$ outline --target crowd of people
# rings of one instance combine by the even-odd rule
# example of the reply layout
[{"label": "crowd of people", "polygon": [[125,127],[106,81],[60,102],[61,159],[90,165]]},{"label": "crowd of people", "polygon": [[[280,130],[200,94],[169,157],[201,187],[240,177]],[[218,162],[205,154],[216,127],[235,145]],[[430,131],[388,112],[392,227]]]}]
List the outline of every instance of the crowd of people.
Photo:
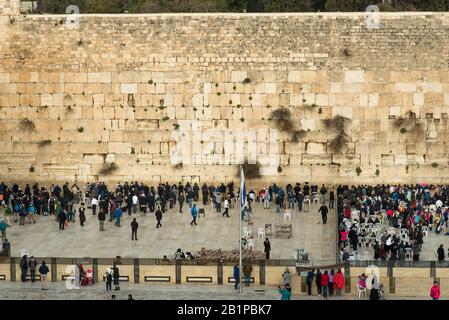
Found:
[{"label": "crowd of people", "polygon": [[[4,219],[0,218],[0,227],[3,243],[3,254],[7,255],[10,250],[10,244],[6,236],[6,231],[13,223],[17,223],[21,226],[27,224],[35,224],[40,216],[53,216],[61,231],[65,230],[70,224],[78,221],[83,228],[87,220],[86,212],[88,207],[92,209],[92,215],[97,216],[100,231],[104,231],[106,219],[113,223],[116,227],[120,227],[123,214],[131,215],[139,212],[143,215],[149,213],[154,214],[157,228],[161,228],[164,215],[168,209],[173,209],[177,206],[181,215],[187,205],[192,217],[191,226],[197,225],[197,218],[200,212],[195,204],[201,200],[204,205],[212,204],[217,213],[222,213],[223,217],[229,217],[229,209],[234,207],[239,198],[240,190],[235,188],[233,181],[227,184],[209,185],[205,183],[201,186],[196,183],[160,184],[156,187],[136,182],[117,184],[111,191],[104,182],[96,183],[87,183],[83,190],[76,184],[70,185],[66,183],[61,187],[57,184],[52,184],[49,188],[41,186],[37,183],[31,185],[27,183],[23,189],[17,184],[10,186],[1,181],[0,186],[0,203],[4,210]],[[303,210],[303,202],[306,197],[319,198],[324,207],[320,208],[323,218],[323,223],[326,223],[328,210],[325,205],[327,190],[324,185],[320,188],[316,185],[310,185],[306,183],[302,186],[297,182],[293,187],[290,183],[284,188],[275,184],[257,191],[251,188],[247,195],[247,205],[242,212],[242,219],[246,221],[251,220],[254,200],[263,202],[263,208],[269,208],[272,203],[276,205],[276,214],[283,208]],[[131,224],[132,240],[138,240],[137,236],[138,222],[134,218]],[[268,259],[271,248],[269,242],[264,244]],[[329,205],[333,208],[334,194],[331,190]]]},{"label": "crowd of people", "polygon": [[[425,237],[430,231],[439,234],[445,234],[449,217],[448,203],[449,199],[449,186],[443,185],[436,185],[419,184],[410,185],[342,186],[337,187],[338,202],[337,206],[339,229],[339,241],[342,251],[342,260],[350,259],[359,247],[364,246],[359,242],[369,236],[372,240],[369,245],[373,252],[371,259],[378,260],[402,260],[406,259],[419,260],[422,247]],[[440,252],[439,257],[445,257]]]}]

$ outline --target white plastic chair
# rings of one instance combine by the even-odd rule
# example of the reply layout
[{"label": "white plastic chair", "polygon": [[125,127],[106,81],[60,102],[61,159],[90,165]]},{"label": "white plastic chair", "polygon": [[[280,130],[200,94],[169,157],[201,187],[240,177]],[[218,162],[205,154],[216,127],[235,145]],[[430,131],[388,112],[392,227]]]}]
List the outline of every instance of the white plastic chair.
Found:
[{"label": "white plastic chair", "polygon": [[405,251],[405,260],[408,261],[412,261],[413,259],[413,252],[411,248],[406,248]]},{"label": "white plastic chair", "polygon": [[425,235],[426,239],[428,235],[428,227],[426,226],[422,226],[422,233]]},{"label": "white plastic chair", "polygon": [[303,204],[307,203],[309,206],[311,203],[311,197],[308,195],[306,195],[305,197],[304,195]]},{"label": "white plastic chair", "polygon": [[245,238],[247,238],[251,237],[252,233],[252,230],[250,228],[246,227],[244,227],[243,230]]},{"label": "white plastic chair", "polygon": [[264,239],[262,238],[265,238],[265,229],[261,227],[257,229],[258,239],[260,238]]},{"label": "white plastic chair", "polygon": [[317,193],[315,192],[312,194],[313,198],[313,203],[318,203],[319,202],[319,198]]},{"label": "white plastic chair", "polygon": [[366,288],[363,288],[358,285],[360,284],[356,284],[357,292],[357,296],[360,300],[361,299],[363,295],[366,299]]},{"label": "white plastic chair", "polygon": [[254,248],[254,239],[250,238],[251,239],[247,239],[247,248],[248,250],[252,250],[253,252]]},{"label": "white plastic chair", "polygon": [[291,210],[285,210],[284,213],[284,220],[287,220],[287,217],[290,222],[291,220]]}]

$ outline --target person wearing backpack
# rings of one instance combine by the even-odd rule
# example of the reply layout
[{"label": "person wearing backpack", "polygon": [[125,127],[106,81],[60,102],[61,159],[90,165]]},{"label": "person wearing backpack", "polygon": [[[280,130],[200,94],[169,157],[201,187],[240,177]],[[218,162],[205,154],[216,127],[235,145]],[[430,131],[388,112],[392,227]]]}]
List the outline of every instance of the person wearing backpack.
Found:
[{"label": "person wearing backpack", "polygon": [[45,283],[47,279],[47,275],[49,271],[49,269],[46,265],[45,261],[43,261],[39,269],[40,277],[41,278],[42,290],[47,290],[45,286]]},{"label": "person wearing backpack", "polygon": [[313,269],[309,271],[308,271],[306,279],[307,288],[307,292],[310,297],[312,293],[312,284],[314,277],[314,269]]},{"label": "person wearing backpack", "polygon": [[197,225],[196,219],[197,217],[198,212],[196,206],[196,204],[193,204],[193,207],[191,209],[191,214],[193,219],[190,224],[193,226],[193,225]]}]

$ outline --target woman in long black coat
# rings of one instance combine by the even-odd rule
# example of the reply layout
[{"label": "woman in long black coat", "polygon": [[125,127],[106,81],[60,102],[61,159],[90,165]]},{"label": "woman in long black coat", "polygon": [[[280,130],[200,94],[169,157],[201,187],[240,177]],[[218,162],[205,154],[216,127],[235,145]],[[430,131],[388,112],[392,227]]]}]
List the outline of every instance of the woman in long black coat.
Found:
[{"label": "woman in long black coat", "polygon": [[118,266],[114,265],[113,270],[113,280],[115,288],[114,290],[120,290],[120,286],[119,281],[120,278]]}]

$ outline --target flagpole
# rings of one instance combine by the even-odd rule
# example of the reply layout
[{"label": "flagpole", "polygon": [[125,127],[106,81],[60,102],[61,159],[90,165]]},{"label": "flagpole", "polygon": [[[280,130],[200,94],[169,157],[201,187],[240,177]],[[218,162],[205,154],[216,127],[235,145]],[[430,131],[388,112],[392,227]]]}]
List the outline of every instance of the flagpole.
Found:
[{"label": "flagpole", "polygon": [[240,295],[242,292],[242,271],[243,273],[242,266],[242,210],[243,192],[242,183],[243,175],[242,177],[243,172],[243,168],[241,164],[240,167],[240,171],[241,185],[240,189],[241,196],[240,194],[239,209],[239,216],[238,214],[239,222],[239,271],[240,269],[239,276],[239,282],[240,286],[239,289]]}]

